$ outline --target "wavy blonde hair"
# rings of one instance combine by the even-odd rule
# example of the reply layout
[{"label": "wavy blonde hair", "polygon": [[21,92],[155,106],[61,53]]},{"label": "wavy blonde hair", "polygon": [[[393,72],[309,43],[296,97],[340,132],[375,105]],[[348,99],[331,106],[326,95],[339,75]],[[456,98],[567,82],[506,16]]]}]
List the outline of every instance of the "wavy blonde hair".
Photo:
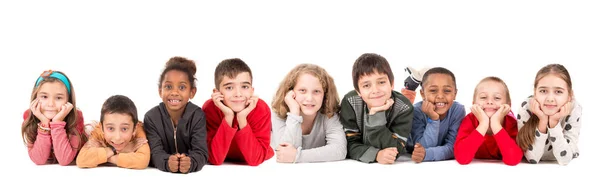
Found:
[{"label": "wavy blonde hair", "polygon": [[340,101],[336,86],[335,87],[334,79],[320,66],[312,64],[300,64],[293,68],[285,77],[281,83],[272,101],[272,108],[279,118],[285,119],[287,116],[287,112],[290,111],[284,100],[288,91],[292,90],[295,86],[299,77],[304,74],[309,74],[318,78],[324,91],[324,98],[319,112],[324,114],[330,118],[340,110]]}]

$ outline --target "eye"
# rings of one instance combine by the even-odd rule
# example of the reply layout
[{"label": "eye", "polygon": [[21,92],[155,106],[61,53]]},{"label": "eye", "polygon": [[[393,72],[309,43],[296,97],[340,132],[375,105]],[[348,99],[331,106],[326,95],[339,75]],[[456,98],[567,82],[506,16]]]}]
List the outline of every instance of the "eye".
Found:
[{"label": "eye", "polygon": [[42,96],[40,97],[44,99],[45,99],[49,98],[48,97],[44,95]]},{"label": "eye", "polygon": [[437,91],[437,89],[430,89],[429,92],[432,93],[436,93]]},{"label": "eye", "polygon": [[379,84],[385,84],[387,82],[385,81],[379,81]]},{"label": "eye", "polygon": [[124,132],[125,132],[129,129],[127,128],[122,128],[121,130]]},{"label": "eye", "polygon": [[243,84],[242,89],[248,89],[251,88],[247,85],[244,85]]},{"label": "eye", "polygon": [[318,94],[323,92],[320,90],[316,90],[313,92]]},{"label": "eye", "polygon": [[488,98],[486,96],[482,96],[482,97],[479,98],[482,99],[484,100]]},{"label": "eye", "polygon": [[559,94],[563,94],[563,91],[562,90],[558,90],[554,93]]},{"label": "eye", "polygon": [[185,85],[181,85],[177,88],[180,90],[185,90],[186,88],[186,86]]},{"label": "eye", "polygon": [[64,99],[64,97],[57,97],[57,101],[58,100],[60,101]]},{"label": "eye", "polygon": [[363,88],[370,88],[370,84],[366,84],[361,87]]},{"label": "eye", "polygon": [[539,93],[545,94],[547,91],[545,89],[541,89],[540,91],[539,89]]},{"label": "eye", "polygon": [[113,127],[107,127],[107,129],[105,130],[112,131],[115,129]]},{"label": "eye", "polygon": [[499,100],[498,101],[502,99],[499,97],[495,97],[495,100]]},{"label": "eye", "polygon": [[225,87],[225,90],[232,90],[234,88],[232,86],[229,86]]},{"label": "eye", "polygon": [[446,93],[450,93],[452,91],[448,89],[445,89],[444,92]]},{"label": "eye", "polygon": [[298,91],[301,93],[305,93],[307,91],[304,89],[299,89]]},{"label": "eye", "polygon": [[171,90],[172,89],[172,85],[165,85],[164,88],[168,90]]}]

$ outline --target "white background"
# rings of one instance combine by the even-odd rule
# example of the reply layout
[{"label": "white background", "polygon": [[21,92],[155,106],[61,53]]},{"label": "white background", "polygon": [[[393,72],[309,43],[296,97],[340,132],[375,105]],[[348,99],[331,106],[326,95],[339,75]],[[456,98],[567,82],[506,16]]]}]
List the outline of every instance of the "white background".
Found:
[{"label": "white background", "polygon": [[[1,120],[6,132],[0,135],[3,150],[0,162],[3,192],[9,189],[40,190],[55,192],[100,192],[141,190],[154,192],[175,191],[179,192],[234,191],[269,192],[343,191],[400,192],[411,190],[433,192],[452,190],[496,192],[538,190],[557,192],[583,188],[591,184],[597,173],[598,146],[593,140],[598,134],[594,120],[598,115],[592,67],[599,65],[600,41],[600,6],[591,1],[518,1],[484,2],[479,1],[339,2],[306,1],[292,2],[266,1],[238,2],[222,1],[207,3],[170,1],[161,3],[144,1],[58,2],[2,1],[0,5],[0,62],[4,71],[0,77],[3,84]],[[220,166],[207,166],[200,172],[187,175],[165,173],[152,168],[140,171],[109,167],[82,170],[74,166],[36,166],[29,159],[21,138],[20,127],[23,111],[28,108],[32,87],[39,74],[48,69],[64,71],[72,81],[77,95],[77,107],[83,111],[86,122],[99,119],[100,108],[105,99],[114,94],[126,95],[136,103],[140,117],[161,101],[157,89],[158,79],[166,61],[173,56],[184,56],[197,63],[198,92],[192,102],[201,105],[208,99],[214,86],[213,75],[215,66],[223,59],[240,57],[253,69],[255,93],[269,104],[282,77],[298,63],[312,63],[321,65],[335,78],[340,96],[352,89],[351,66],[356,58],[366,52],[378,53],[388,59],[396,77],[396,90],[401,89],[405,75],[403,69],[407,66],[443,66],[454,72],[457,78],[458,90],[457,100],[470,108],[474,86],[484,76],[499,76],[509,85],[515,113],[521,101],[532,94],[534,77],[538,69],[551,62],[565,65],[571,74],[576,98],[584,107],[584,121],[579,144],[581,156],[565,167],[554,163],[533,165],[525,163],[510,167],[497,162],[478,161],[466,166],[459,165],[454,160],[432,163],[399,162],[394,165],[365,164],[350,160],[339,162],[290,165],[277,163],[272,159],[258,167],[230,165]]]}]

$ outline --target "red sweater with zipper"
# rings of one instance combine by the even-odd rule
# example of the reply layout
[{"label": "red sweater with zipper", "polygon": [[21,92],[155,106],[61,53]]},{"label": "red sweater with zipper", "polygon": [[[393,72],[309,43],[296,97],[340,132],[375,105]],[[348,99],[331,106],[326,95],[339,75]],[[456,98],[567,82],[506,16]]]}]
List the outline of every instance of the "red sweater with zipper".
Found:
[{"label": "red sweater with zipper", "polygon": [[255,108],[251,111],[247,117],[247,125],[243,128],[238,128],[237,118],[233,118],[232,126],[228,125],[223,113],[214,103],[211,98],[204,103],[202,108],[206,114],[207,134],[207,142],[209,154],[209,163],[216,165],[222,164],[225,160],[237,162],[243,162],[252,166],[256,166],[271,158],[274,154],[273,150],[270,146],[271,128],[271,113],[268,105],[263,100],[259,99]]},{"label": "red sweater with zipper", "polygon": [[458,135],[454,147],[455,160],[462,165],[470,163],[474,158],[481,159],[502,159],[505,164],[510,165],[517,165],[522,159],[523,153],[516,143],[515,139],[517,135],[518,131],[516,120],[512,112],[509,112],[504,119],[503,127],[499,132],[494,135],[486,134],[485,136],[480,134],[476,129],[479,123],[476,117],[473,113],[469,113],[463,120],[459,128]]}]

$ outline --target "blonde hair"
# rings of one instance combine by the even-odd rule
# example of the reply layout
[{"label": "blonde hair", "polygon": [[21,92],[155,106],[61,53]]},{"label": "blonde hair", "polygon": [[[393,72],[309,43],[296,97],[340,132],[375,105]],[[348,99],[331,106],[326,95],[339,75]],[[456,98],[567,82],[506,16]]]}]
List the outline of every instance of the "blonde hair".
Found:
[{"label": "blonde hair", "polygon": [[326,115],[330,118],[339,111],[340,107],[339,105],[340,101],[333,78],[320,66],[312,64],[300,64],[292,69],[281,82],[272,102],[272,108],[279,118],[285,119],[287,116],[287,112],[290,111],[284,100],[287,92],[294,88],[300,75],[305,74],[309,74],[318,78],[324,91],[324,97],[320,112]]},{"label": "blonde hair", "polygon": [[478,88],[480,85],[481,84],[488,81],[496,82],[502,84],[505,90],[506,94],[507,103],[510,105],[511,103],[511,99],[510,95],[509,90],[506,84],[503,80],[498,77],[493,76],[490,76],[483,78],[476,86],[473,93],[473,102],[475,102],[477,96],[477,92]]},{"label": "blonde hair", "polygon": [[[525,151],[533,144],[535,137],[535,130],[538,126],[539,122],[539,118],[535,115],[531,113],[531,116],[519,130],[518,134],[516,139],[517,143],[522,150]],[[534,94],[540,80],[548,75],[554,75],[562,79],[566,82],[568,89],[569,95],[572,95],[572,84],[571,79],[569,73],[566,68],[562,65],[558,64],[549,64],[540,69],[537,73],[534,84]]]}]

